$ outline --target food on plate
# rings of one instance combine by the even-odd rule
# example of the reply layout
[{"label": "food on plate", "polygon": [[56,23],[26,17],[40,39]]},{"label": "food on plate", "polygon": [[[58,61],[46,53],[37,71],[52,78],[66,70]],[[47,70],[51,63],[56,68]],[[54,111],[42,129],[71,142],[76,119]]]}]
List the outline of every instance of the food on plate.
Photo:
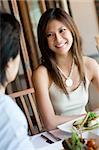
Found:
[{"label": "food on plate", "polygon": [[96,143],[94,139],[90,139],[86,142],[88,143],[86,144],[89,149],[87,150],[91,150],[93,147],[94,150],[97,149]]},{"label": "food on plate", "polygon": [[80,129],[83,131],[84,130],[91,130],[99,127],[99,116],[94,112],[88,112],[84,118],[82,119],[80,119],[76,121],[73,123],[73,127],[77,127],[75,128]]},{"label": "food on plate", "polygon": [[65,138],[62,142],[62,143],[64,150],[98,150],[98,146],[96,144],[95,139],[91,138],[87,140],[88,139],[83,139],[80,135],[76,134],[78,133],[74,131],[73,130],[72,135],[71,137],[67,139]]},{"label": "food on plate", "polygon": [[[82,150],[83,144],[84,143],[86,142],[82,140],[81,140],[79,136],[78,136],[76,132],[74,132],[73,130],[72,135],[70,138],[66,139],[63,140],[62,144],[65,150]],[[81,141],[82,141],[82,142],[81,143]]]}]

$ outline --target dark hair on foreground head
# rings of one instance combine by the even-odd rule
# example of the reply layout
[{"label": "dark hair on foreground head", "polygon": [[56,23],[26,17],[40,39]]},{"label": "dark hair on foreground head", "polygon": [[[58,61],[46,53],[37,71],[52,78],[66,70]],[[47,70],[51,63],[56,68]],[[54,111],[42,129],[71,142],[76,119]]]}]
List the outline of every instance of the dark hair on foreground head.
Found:
[{"label": "dark hair on foreground head", "polygon": [[63,10],[59,8],[51,8],[42,14],[42,15],[39,21],[38,26],[37,32],[38,34],[38,42],[39,46],[42,56],[42,63],[46,68],[47,66],[48,71],[49,71],[52,78],[57,85],[67,94],[67,91],[65,86],[63,82],[60,74],[54,61],[53,60],[54,56],[54,52],[53,51],[49,49],[47,41],[46,30],[48,23],[53,20],[57,20],[61,22],[69,29],[72,34],[73,38],[73,43],[71,49],[72,50],[70,50],[76,64],[77,64],[81,80],[85,81],[84,80],[84,73],[83,64],[82,53],[81,38],[78,30],[77,27],[74,22],[71,16]]},{"label": "dark hair on foreground head", "polygon": [[11,59],[9,58],[15,59],[18,54],[20,50],[20,25],[19,23],[13,15],[7,13],[1,12],[0,13],[0,84],[4,85],[6,80],[6,73],[5,75],[6,66],[8,62]]}]

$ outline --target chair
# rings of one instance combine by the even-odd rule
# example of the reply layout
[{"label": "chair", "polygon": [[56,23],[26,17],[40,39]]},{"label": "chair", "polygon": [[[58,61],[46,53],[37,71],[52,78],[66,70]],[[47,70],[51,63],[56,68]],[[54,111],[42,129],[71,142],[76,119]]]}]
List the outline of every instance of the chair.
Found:
[{"label": "chair", "polygon": [[[21,108],[25,114],[29,125],[29,133],[31,133],[31,135],[36,134],[38,129],[38,132],[41,132],[43,127],[42,126],[42,125],[39,114],[37,110],[35,97],[35,93],[33,88],[30,88],[22,91],[21,91],[10,94],[9,96],[12,97],[12,98]],[[32,124],[36,124],[36,126],[34,125]]]}]

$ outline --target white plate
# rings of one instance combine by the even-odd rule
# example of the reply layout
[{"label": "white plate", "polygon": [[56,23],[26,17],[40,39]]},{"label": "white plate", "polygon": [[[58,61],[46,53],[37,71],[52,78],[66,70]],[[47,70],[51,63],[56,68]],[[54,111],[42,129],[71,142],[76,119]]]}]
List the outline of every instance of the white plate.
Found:
[{"label": "white plate", "polygon": [[60,125],[57,126],[60,130],[71,133],[72,132],[72,128],[73,122],[77,120],[85,118],[83,117],[85,116],[81,117],[75,119],[71,121],[69,121]]},{"label": "white plate", "polygon": [[[73,122],[77,120],[85,118],[83,117],[85,116],[81,117],[80,117],[71,121],[65,123],[57,126],[60,130],[70,133],[72,132],[72,128]],[[91,132],[97,134],[95,135],[99,135],[99,128],[91,130]],[[83,132],[90,132],[87,130],[85,131]]]}]

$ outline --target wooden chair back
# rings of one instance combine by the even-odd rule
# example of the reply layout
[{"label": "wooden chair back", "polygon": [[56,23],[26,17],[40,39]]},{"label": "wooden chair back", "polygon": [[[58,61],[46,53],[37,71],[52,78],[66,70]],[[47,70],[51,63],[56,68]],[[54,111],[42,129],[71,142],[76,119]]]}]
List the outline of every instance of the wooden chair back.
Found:
[{"label": "wooden chair back", "polygon": [[39,114],[37,110],[35,96],[35,92],[33,88],[29,88],[31,89],[28,89],[21,91],[10,94],[9,96],[11,96],[14,101],[19,105],[25,114],[26,117],[29,125],[29,130],[31,134],[32,135],[37,133],[37,129],[39,133],[40,132],[42,131],[42,125]]}]

